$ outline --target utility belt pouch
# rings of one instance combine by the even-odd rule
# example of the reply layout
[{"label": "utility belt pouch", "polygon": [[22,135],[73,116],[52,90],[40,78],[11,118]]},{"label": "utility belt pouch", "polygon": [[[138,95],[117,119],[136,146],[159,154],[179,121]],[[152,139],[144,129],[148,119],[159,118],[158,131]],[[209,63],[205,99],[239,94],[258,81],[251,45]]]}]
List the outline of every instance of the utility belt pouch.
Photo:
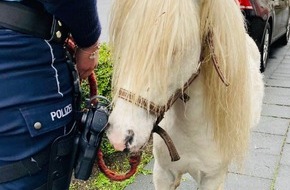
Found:
[{"label": "utility belt pouch", "polygon": [[74,123],[73,126],[68,134],[65,135],[57,138],[52,144],[51,148],[51,152],[49,161],[48,178],[47,183],[46,185],[48,190],[68,190],[70,184],[72,173],[75,155],[76,153],[76,146],[75,148],[74,143],[76,132],[76,128]]}]

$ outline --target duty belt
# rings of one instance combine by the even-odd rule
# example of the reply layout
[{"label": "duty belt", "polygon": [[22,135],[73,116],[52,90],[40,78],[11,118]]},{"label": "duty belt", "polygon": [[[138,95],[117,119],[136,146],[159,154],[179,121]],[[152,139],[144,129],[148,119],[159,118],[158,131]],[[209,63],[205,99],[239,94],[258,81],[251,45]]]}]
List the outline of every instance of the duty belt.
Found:
[{"label": "duty belt", "polygon": [[8,165],[0,166],[0,173],[1,171],[0,180],[0,184],[3,183],[14,180],[18,179],[25,176],[32,175],[42,170],[42,167],[47,164],[49,160],[48,157],[50,150],[51,149],[47,148],[46,149],[37,154],[33,156],[20,161],[9,164]]},{"label": "duty belt", "polygon": [[66,126],[71,127],[70,131],[66,134],[55,139],[53,143],[49,146],[35,155],[29,157],[22,160],[5,165],[0,167],[0,184],[12,181],[28,176],[30,176],[39,172],[45,168],[48,168],[48,171],[46,183],[37,188],[36,190],[64,190],[68,187],[71,178],[74,160],[76,152],[76,147],[74,143],[76,134],[76,128],[75,123],[71,123]]},{"label": "duty belt", "polygon": [[23,3],[16,2],[2,1],[0,0],[0,28],[5,28],[13,30],[22,33],[31,35],[45,39],[50,41],[59,42],[63,43],[67,37],[68,33],[66,28],[61,22],[56,19],[52,15],[45,11],[41,4],[39,2],[28,0],[30,1],[23,1]]}]

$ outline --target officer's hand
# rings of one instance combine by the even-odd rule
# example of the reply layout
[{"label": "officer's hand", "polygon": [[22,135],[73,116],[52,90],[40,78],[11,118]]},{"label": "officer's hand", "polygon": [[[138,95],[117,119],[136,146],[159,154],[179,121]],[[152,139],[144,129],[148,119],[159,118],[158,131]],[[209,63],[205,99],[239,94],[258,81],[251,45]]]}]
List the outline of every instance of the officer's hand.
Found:
[{"label": "officer's hand", "polygon": [[93,71],[97,66],[99,57],[99,42],[96,42],[95,44],[87,48],[77,48],[75,54],[76,62],[76,66],[81,80],[82,79],[86,79]]}]

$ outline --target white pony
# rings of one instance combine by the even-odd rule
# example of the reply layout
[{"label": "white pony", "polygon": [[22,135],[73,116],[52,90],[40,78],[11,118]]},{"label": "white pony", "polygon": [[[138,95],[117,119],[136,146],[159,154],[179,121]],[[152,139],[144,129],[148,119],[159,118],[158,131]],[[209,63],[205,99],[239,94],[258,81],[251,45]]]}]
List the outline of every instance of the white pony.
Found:
[{"label": "white pony", "polygon": [[[168,150],[160,137],[155,134],[153,138],[155,163],[153,174],[154,187],[159,190],[169,190],[174,189],[179,185],[182,174],[188,173],[198,182],[200,190],[212,190],[223,189],[223,185],[229,164],[234,161],[241,162],[246,152],[251,128],[259,123],[264,88],[262,76],[259,71],[260,54],[253,40],[247,35],[244,25],[243,16],[238,6],[234,0],[115,0],[112,8],[110,37],[114,59],[113,87],[114,107],[109,119],[109,127],[106,134],[116,150],[135,152],[140,151],[150,138],[153,126],[157,118],[156,114],[149,110],[149,104],[145,105],[146,109],[140,107],[137,99],[145,100],[156,106],[166,106],[171,96],[179,89],[183,89],[189,78],[200,69],[199,75],[184,92],[191,98],[186,103],[180,99],[175,102],[166,113],[161,125],[170,135],[181,157],[179,161],[171,162]],[[127,97],[130,101],[120,98],[120,89],[131,92]],[[213,61],[219,68],[215,69]],[[224,85],[228,82],[229,86]]]}]

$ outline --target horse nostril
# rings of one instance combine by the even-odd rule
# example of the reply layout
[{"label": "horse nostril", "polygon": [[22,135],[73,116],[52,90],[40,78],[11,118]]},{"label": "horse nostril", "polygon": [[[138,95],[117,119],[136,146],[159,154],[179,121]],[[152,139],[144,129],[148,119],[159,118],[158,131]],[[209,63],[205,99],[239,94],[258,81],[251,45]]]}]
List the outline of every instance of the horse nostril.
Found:
[{"label": "horse nostril", "polygon": [[130,149],[126,147],[123,151],[125,153],[129,153],[130,151]]},{"label": "horse nostril", "polygon": [[129,144],[132,144],[134,136],[134,134],[133,130],[128,130],[128,133],[125,139],[125,144],[127,148]]}]

